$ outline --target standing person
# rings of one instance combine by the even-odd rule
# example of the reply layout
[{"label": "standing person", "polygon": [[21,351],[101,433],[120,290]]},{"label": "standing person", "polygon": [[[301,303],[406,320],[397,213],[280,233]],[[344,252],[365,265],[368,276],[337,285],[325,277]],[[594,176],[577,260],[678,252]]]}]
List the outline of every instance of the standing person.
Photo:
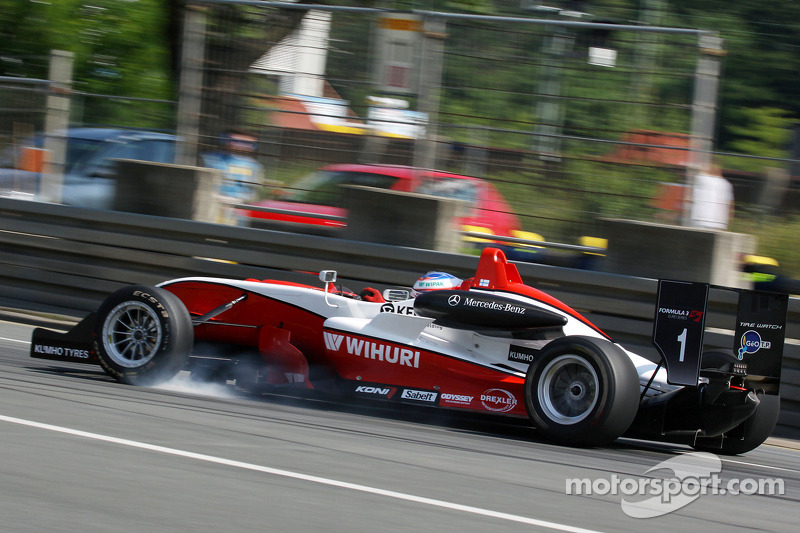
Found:
[{"label": "standing person", "polygon": [[716,165],[712,165],[708,172],[700,172],[695,178],[692,194],[692,202],[690,214],[690,226],[701,228],[726,230],[730,221],[733,210],[734,195],[731,183],[723,177],[720,167]]},{"label": "standing person", "polygon": [[230,224],[241,224],[241,220],[236,213],[235,205],[254,201],[258,199],[259,191],[263,185],[264,175],[263,167],[254,157],[257,146],[257,140],[255,136],[242,130],[228,130],[220,138],[220,151],[208,153],[202,156],[203,165],[207,167],[222,170],[222,181],[218,190],[219,199],[222,204],[222,212],[220,222]]}]

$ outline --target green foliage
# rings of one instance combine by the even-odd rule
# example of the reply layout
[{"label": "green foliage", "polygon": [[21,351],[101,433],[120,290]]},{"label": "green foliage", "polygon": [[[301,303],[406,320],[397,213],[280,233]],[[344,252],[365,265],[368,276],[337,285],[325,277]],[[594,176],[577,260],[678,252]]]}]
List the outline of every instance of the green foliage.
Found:
[{"label": "green foliage", "polygon": [[[761,107],[757,108],[745,108],[737,110],[740,118],[735,125],[730,126],[729,130],[736,136],[736,140],[731,141],[730,146],[735,152],[747,154],[756,154],[762,157],[783,158],[787,156],[786,149],[789,143],[791,134],[791,127],[795,121],[787,110],[768,107]],[[760,162],[760,166],[776,166],[776,162]]]},{"label": "green foliage", "polygon": [[447,10],[456,12],[463,11],[478,14],[491,15],[495,14],[495,9],[491,0],[444,0],[444,6]]},{"label": "green foliage", "polygon": [[673,0],[670,4],[668,23],[715,30],[724,41],[725,51],[723,79],[720,87],[719,146],[722,151],[741,151],[750,155],[765,156],[764,149],[771,153],[786,148],[774,131],[764,131],[774,142],[751,143],[746,140],[752,136],[747,132],[752,125],[773,123],[778,117],[757,118],[753,114],[761,114],[749,110],[774,108],[784,110],[786,118],[800,119],[800,84],[797,76],[800,71],[800,24],[800,3],[791,1],[771,2],[768,7],[754,0],[740,0],[736,2],[715,1],[698,3],[692,0]]},{"label": "green foliage", "polygon": [[800,278],[800,250],[796,247],[797,237],[800,232],[800,216],[795,215],[791,216],[758,215],[737,211],[730,229],[735,232],[750,234],[756,237],[757,243],[757,254],[777,260],[783,273],[795,279]]},{"label": "green foliage", "polygon": [[[73,87],[77,90],[90,93],[148,99],[168,99],[173,97],[165,26],[167,19],[163,2],[156,0],[99,0],[89,3],[78,0],[62,0],[47,2],[32,2],[28,0],[5,0],[0,12],[0,57],[16,59],[0,63],[0,74],[46,78],[48,71],[47,57],[53,48],[74,53]],[[167,127],[171,122],[169,109],[158,103],[114,104],[107,102],[92,102],[90,121],[101,123]],[[88,113],[89,105],[82,106]]]},{"label": "green foliage", "polygon": [[[572,44],[559,56],[546,49],[553,28],[540,25],[497,25],[453,19],[448,22],[439,133],[455,141],[523,151],[534,149],[540,101],[548,96],[541,82],[548,70],[560,69],[558,94],[550,96],[565,102],[562,132],[579,140],[562,142],[563,159],[560,165],[534,164],[523,170],[492,175],[523,219],[524,228],[552,239],[584,233],[596,216],[650,219],[653,215],[649,202],[659,181],[675,181],[673,171],[647,167],[615,166],[601,161],[615,150],[611,144],[584,140],[617,141],[633,128],[688,133],[698,38],[627,32],[571,31]],[[715,30],[723,40],[725,52],[719,99],[719,149],[758,157],[723,159],[724,167],[758,173],[779,163],[756,158],[785,158],[790,125],[800,120],[800,2],[780,0],[766,7],[755,0],[664,1],[596,0],[582,5],[597,20]],[[181,0],[97,0],[90,3],[79,0],[0,0],[0,75],[46,78],[50,49],[62,49],[75,53],[75,89],[87,93],[160,100],[173,99],[176,80],[170,63],[167,24],[175,20]],[[331,35],[327,79],[360,116],[366,115],[366,97],[375,91],[371,84],[370,31],[365,31],[366,15],[336,12]],[[164,128],[172,125],[174,109],[156,102],[125,103],[85,95],[77,107],[88,122]],[[267,35],[270,11],[237,6],[230,25],[213,27],[221,35],[213,42],[258,45],[232,51],[248,58],[266,52],[265,36],[277,41],[281,32]],[[519,0],[409,0],[390,4],[399,9],[423,9],[520,16],[549,16],[521,10]],[[800,222],[771,220],[769,224],[754,223],[746,228],[764,239],[765,252],[791,267],[793,245],[781,236],[796,235]],[[620,55],[613,69],[587,64],[586,50],[593,45],[613,47]],[[244,119],[256,125],[264,114],[263,101],[251,99]],[[386,6],[386,2],[331,0],[332,4]],[[303,168],[277,168],[289,180]],[[294,21],[284,16],[279,30],[289,32]],[[252,92],[274,92],[272,88],[259,87]],[[240,68],[222,61],[228,70]]]},{"label": "green foliage", "polygon": [[492,180],[520,218],[524,230],[539,233],[548,241],[569,242],[582,235],[597,235],[597,222],[599,218],[620,218],[644,220],[652,220],[657,213],[651,204],[660,183],[675,181],[674,171],[662,168],[616,166],[599,160],[568,158],[557,164],[544,164],[535,170],[530,169],[524,172],[498,172],[491,175]]}]

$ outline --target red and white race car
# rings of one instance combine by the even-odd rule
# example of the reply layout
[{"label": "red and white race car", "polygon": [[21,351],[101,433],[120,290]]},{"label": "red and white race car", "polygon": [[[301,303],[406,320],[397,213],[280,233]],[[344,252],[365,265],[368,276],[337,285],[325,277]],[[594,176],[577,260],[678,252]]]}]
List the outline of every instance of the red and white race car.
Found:
[{"label": "red and white race car", "polygon": [[237,388],[264,393],[272,388],[337,392],[347,398],[360,397],[451,409],[478,411],[513,417],[526,417],[546,438],[569,445],[602,445],[624,435],[688,444],[725,453],[742,453],[762,444],[774,427],[779,409],[778,390],[786,310],[783,299],[783,324],[772,300],[768,301],[772,318],[751,319],[740,312],[739,320],[746,329],[738,353],[709,352],[700,356],[697,334],[702,335],[707,286],[675,282],[660,289],[654,340],[664,358],[658,364],[626,350],[573,309],[538,289],[525,285],[518,272],[498,248],[484,249],[474,277],[447,288],[433,277],[426,278],[428,291],[366,289],[359,294],[335,289],[336,272],[321,271],[322,288],[274,280],[242,280],[196,277],[171,280],[154,287],[130,286],[111,294],[100,307],[65,334],[37,327],[32,338],[31,357],[99,365],[118,382],[148,386],[168,380],[184,369],[209,379],[234,380]]}]

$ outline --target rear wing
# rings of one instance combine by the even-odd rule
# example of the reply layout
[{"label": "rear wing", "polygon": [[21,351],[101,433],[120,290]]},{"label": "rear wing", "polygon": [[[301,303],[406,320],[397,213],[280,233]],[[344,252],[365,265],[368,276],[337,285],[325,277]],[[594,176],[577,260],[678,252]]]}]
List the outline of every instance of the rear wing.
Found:
[{"label": "rear wing", "polygon": [[[652,341],[662,357],[662,363],[667,367],[668,383],[696,387],[700,373],[709,284],[664,280],[659,280]],[[788,305],[788,294],[759,291],[739,290],[736,324],[734,328],[734,344],[730,353],[737,360],[734,364],[736,373],[743,375],[751,387],[761,389],[770,394],[778,394],[779,390]]]}]

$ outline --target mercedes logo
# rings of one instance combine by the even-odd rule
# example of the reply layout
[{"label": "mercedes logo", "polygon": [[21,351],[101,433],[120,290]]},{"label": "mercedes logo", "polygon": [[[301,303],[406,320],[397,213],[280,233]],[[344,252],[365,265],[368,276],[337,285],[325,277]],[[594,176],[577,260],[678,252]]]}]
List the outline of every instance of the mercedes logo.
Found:
[{"label": "mercedes logo", "polygon": [[452,295],[448,298],[448,302],[450,306],[455,306],[459,304],[460,302],[460,295]]}]

